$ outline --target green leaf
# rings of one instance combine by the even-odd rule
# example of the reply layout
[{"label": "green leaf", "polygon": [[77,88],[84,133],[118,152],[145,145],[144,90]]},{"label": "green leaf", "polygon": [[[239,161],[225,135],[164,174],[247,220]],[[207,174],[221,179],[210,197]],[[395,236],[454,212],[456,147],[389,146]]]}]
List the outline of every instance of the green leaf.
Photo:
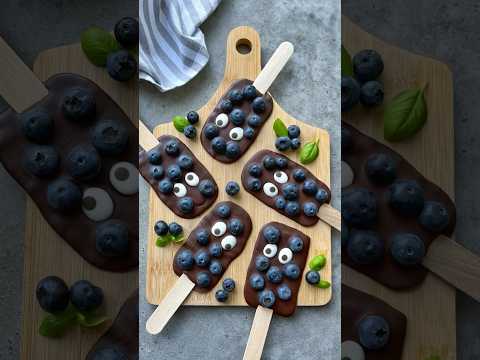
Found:
[{"label": "green leaf", "polygon": [[406,90],[397,95],[386,107],[384,113],[384,138],[390,141],[400,141],[411,137],[419,131],[424,125],[427,119],[427,106],[424,94],[424,89],[417,88],[417,89]]},{"label": "green leaf", "polygon": [[164,247],[168,245],[172,240],[172,235],[170,234],[166,234],[168,235],[163,235],[158,237],[156,241],[156,246],[160,247]]},{"label": "green leaf", "polygon": [[278,118],[274,121],[273,128],[273,129],[277,137],[289,136],[288,135],[288,130],[286,126],[280,118]]},{"label": "green leaf", "polygon": [[306,143],[302,148],[300,152],[300,162],[303,164],[308,164],[314,161],[318,156],[319,152],[319,148],[318,146],[319,140],[314,140],[316,141],[311,141]]},{"label": "green leaf", "polygon": [[176,244],[178,244],[182,243],[185,239],[183,234],[178,234],[180,235],[170,235],[171,237],[171,241]]},{"label": "green leaf", "polygon": [[316,255],[309,263],[309,268],[314,271],[318,271],[322,269],[326,264],[326,257],[323,255]]},{"label": "green leaf", "polygon": [[75,324],[77,311],[72,307],[74,306],[70,306],[62,312],[55,314],[50,314],[45,317],[42,321],[40,325],[39,330],[40,335],[47,337],[56,338],[61,337],[65,332],[68,328]]},{"label": "green leaf", "polygon": [[79,325],[87,328],[94,327],[95,327],[102,324],[103,323],[109,319],[106,316],[94,314],[89,314],[77,312],[76,321]]},{"label": "green leaf", "polygon": [[83,51],[91,63],[97,66],[105,66],[109,54],[120,49],[120,47],[113,35],[107,31],[98,27],[90,27],[81,34],[81,46]]},{"label": "green leaf", "polygon": [[344,76],[353,76],[353,66],[351,57],[347,50],[345,49],[343,45],[341,47],[341,75]]},{"label": "green leaf", "polygon": [[180,132],[183,133],[184,128],[189,125],[189,123],[185,116],[176,115],[178,116],[174,116],[172,120],[173,122],[174,127]]},{"label": "green leaf", "polygon": [[317,284],[315,286],[319,288],[324,289],[330,288],[331,284],[329,281],[323,280],[319,280],[321,281]]}]

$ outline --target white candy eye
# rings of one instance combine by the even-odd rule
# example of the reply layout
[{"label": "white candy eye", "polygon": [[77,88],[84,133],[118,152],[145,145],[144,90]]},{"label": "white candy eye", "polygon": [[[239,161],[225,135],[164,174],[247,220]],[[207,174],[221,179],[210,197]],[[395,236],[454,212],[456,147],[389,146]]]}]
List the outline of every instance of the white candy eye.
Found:
[{"label": "white candy eye", "polygon": [[228,235],[222,239],[221,244],[223,249],[227,251],[232,249],[236,246],[237,242],[237,240],[235,236],[231,235]]},{"label": "white candy eye", "polygon": [[365,360],[365,354],[363,348],[356,342],[349,340],[342,342],[341,347],[341,359],[360,360]]},{"label": "white candy eye", "polygon": [[278,260],[279,258],[280,263],[285,264],[291,261],[293,257],[293,255],[292,251],[288,248],[282,248],[279,253]]},{"label": "white candy eye", "polygon": [[278,188],[272,183],[268,182],[263,185],[263,190],[266,195],[270,197],[275,197],[278,193]]},{"label": "white candy eye", "polygon": [[226,223],[220,221],[218,222],[217,222],[212,226],[211,231],[212,234],[217,237],[221,236],[225,234],[227,228]]},{"label": "white candy eye", "polygon": [[353,182],[354,178],[354,174],[352,168],[346,162],[342,161],[341,164],[341,187],[344,188],[350,186]]},{"label": "white candy eye", "polygon": [[118,162],[110,169],[109,178],[112,185],[117,191],[124,195],[132,195],[138,193],[138,170],[132,163],[126,162]]},{"label": "white candy eye", "polygon": [[107,219],[111,216],[113,212],[114,206],[113,202],[109,194],[104,190],[100,188],[92,187],[85,190],[83,194],[82,209],[85,215],[89,218],[94,221],[102,221]]},{"label": "white candy eye", "polygon": [[229,135],[230,139],[234,140],[235,141],[240,141],[243,137],[243,132],[244,134],[243,128],[237,127],[230,129]]},{"label": "white candy eye", "polygon": [[268,244],[264,247],[263,252],[263,253],[266,257],[270,258],[272,258],[276,255],[277,251],[277,245],[273,244]]},{"label": "white candy eye", "polygon": [[198,175],[193,172],[190,172],[185,175],[185,182],[190,186],[196,187],[199,183],[199,179]]},{"label": "white candy eye", "polygon": [[274,174],[274,180],[278,183],[283,184],[287,182],[288,180],[288,176],[285,172],[281,171],[276,171]]},{"label": "white candy eye", "polygon": [[187,192],[187,190],[184,184],[180,183],[175,183],[174,186],[173,191],[176,197],[182,197],[186,196]]},{"label": "white candy eye", "polygon": [[222,128],[223,128],[227,126],[229,121],[228,116],[227,114],[223,113],[222,113],[216,116],[215,123],[217,127]]}]

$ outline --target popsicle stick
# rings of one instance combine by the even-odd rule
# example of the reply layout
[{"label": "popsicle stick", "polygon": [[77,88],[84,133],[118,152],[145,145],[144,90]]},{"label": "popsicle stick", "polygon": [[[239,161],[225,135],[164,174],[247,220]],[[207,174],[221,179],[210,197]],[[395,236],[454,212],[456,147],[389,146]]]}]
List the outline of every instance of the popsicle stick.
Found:
[{"label": "popsicle stick", "polygon": [[247,345],[244,353],[243,360],[260,360],[262,355],[264,346],[273,314],[273,310],[261,306],[257,306],[253,322],[247,343]]},{"label": "popsicle stick", "polygon": [[43,84],[0,36],[0,94],[17,113],[21,113],[48,95],[48,91]]},{"label": "popsicle stick", "polygon": [[182,274],[177,281],[172,289],[167,294],[147,321],[146,324],[146,329],[150,334],[155,335],[161,332],[168,322],[190,293],[195,285],[185,274]]},{"label": "popsicle stick", "polygon": [[282,42],[279,46],[274,53],[265,66],[257,77],[253,84],[260,93],[265,94],[274,81],[288,61],[292,55],[294,51],[294,46],[289,42]]},{"label": "popsicle stick", "polygon": [[340,232],[341,230],[341,215],[339,211],[328,204],[325,204],[320,207],[318,214],[318,217],[323,221],[331,226]]},{"label": "popsicle stick", "polygon": [[139,125],[139,138],[140,146],[146,151],[148,151],[158,145],[158,143],[159,143],[157,139],[153,134],[145,125],[140,119],[138,123]]}]

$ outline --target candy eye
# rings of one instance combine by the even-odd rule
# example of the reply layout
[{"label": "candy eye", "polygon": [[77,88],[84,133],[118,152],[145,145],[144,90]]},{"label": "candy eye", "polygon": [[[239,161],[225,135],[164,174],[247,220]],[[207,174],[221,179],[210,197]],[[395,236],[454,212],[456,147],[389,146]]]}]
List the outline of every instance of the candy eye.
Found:
[{"label": "candy eye", "polygon": [[266,257],[270,258],[273,258],[276,254],[278,249],[276,244],[268,244],[264,247],[263,252],[263,253]]},{"label": "candy eye", "polygon": [[109,178],[112,185],[117,191],[124,195],[132,195],[138,193],[138,171],[136,167],[131,163],[127,162],[118,162],[110,169]]},{"label": "candy eye", "polygon": [[229,135],[230,139],[234,140],[235,141],[239,141],[243,138],[243,134],[244,134],[243,128],[237,127],[230,129]]},{"label": "candy eye", "polygon": [[224,113],[222,113],[216,116],[215,123],[217,127],[222,128],[226,127],[228,124],[229,118],[228,120],[228,115]]},{"label": "candy eye", "polygon": [[288,180],[288,176],[285,172],[281,171],[276,171],[274,174],[274,180],[278,183],[283,184],[287,182]]},{"label": "candy eye", "polygon": [[293,257],[293,255],[292,251],[288,248],[282,248],[279,253],[278,260],[279,258],[280,263],[285,264],[291,261]]},{"label": "candy eye", "polygon": [[277,194],[278,196],[278,188],[272,183],[268,182],[263,185],[263,190],[266,195],[270,197],[275,197]]},{"label": "candy eye", "polygon": [[187,190],[184,184],[180,183],[175,183],[174,186],[173,191],[176,197],[182,197],[186,196],[187,192]]},{"label": "candy eye", "polygon": [[113,202],[110,196],[104,189],[92,187],[85,190],[83,194],[82,205],[82,209],[85,215],[89,218],[94,221],[102,221],[107,219],[111,216],[113,212],[114,206]]},{"label": "candy eye", "polygon": [[342,342],[341,347],[341,359],[360,360],[365,360],[365,354],[363,348],[356,342],[349,340]]},{"label": "candy eye", "polygon": [[221,244],[223,249],[227,251],[232,249],[236,246],[237,242],[237,240],[235,236],[231,235],[227,235],[226,237],[222,239]]},{"label": "candy eye", "polygon": [[211,231],[212,234],[217,237],[221,236],[224,234],[225,234],[227,227],[226,223],[222,222],[218,221],[220,222],[217,222],[212,226]]},{"label": "candy eye", "polygon": [[198,175],[193,172],[190,172],[185,175],[185,182],[190,186],[196,187],[199,183],[199,179]]}]

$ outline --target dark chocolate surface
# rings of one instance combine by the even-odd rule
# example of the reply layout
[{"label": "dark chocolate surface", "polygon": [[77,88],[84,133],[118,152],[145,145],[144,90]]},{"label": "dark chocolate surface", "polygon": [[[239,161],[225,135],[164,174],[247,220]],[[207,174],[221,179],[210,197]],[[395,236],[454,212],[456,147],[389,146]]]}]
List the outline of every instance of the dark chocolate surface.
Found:
[{"label": "dark chocolate surface", "polygon": [[[234,82],[231,86],[220,99],[210,115],[205,122],[201,132],[201,139],[202,145],[209,154],[218,161],[225,163],[232,163],[241,158],[255,140],[260,132],[263,126],[268,119],[273,109],[273,101],[269,93],[262,95],[266,101],[266,106],[265,110],[262,114],[258,114],[263,120],[261,125],[253,130],[255,130],[252,139],[246,139],[244,136],[239,142],[241,153],[235,160],[222,154],[218,154],[212,150],[211,141],[205,137],[205,126],[210,123],[214,123],[217,116],[223,112],[220,107],[221,101],[227,99],[230,91],[235,89],[242,90],[245,86],[253,84],[252,80],[244,79]],[[247,121],[250,115],[254,114],[251,105],[251,101],[247,100],[243,100],[241,104],[232,106],[235,108],[240,108],[246,113],[246,119],[244,123],[241,127],[244,129],[248,127]],[[236,127],[230,120],[228,124],[225,128],[219,128],[219,136],[223,137],[227,142],[231,140],[229,136],[230,130]],[[259,92],[257,96],[262,96]]]},{"label": "dark chocolate surface", "polygon": [[[239,256],[243,250],[252,230],[252,222],[248,213],[238,205],[232,202],[219,202],[207,215],[203,217],[196,227],[192,230],[189,236],[180,249],[176,252],[173,263],[173,270],[179,276],[185,273],[192,282],[196,283],[196,276],[199,272],[204,271],[209,272],[208,267],[202,268],[195,264],[191,270],[183,270],[179,268],[175,261],[176,255],[184,249],[191,250],[194,254],[201,249],[208,251],[210,245],[216,242],[220,243],[224,236],[231,235],[228,229],[224,235],[217,237],[210,233],[208,245],[202,246],[196,241],[195,234],[198,229],[206,229],[209,231],[216,222],[221,221],[227,224],[230,219],[236,218],[240,219],[244,226],[242,233],[238,236],[236,236],[237,242],[236,246],[230,250],[223,250],[222,255],[217,258],[210,257],[220,261],[223,267],[222,273],[215,275],[210,273],[212,280],[209,288],[203,288],[196,285],[194,289],[199,292],[207,292],[214,288],[222,277],[224,273],[233,260]],[[224,204],[230,205],[231,211],[231,216],[225,219],[218,216],[216,210],[219,206]]]},{"label": "dark chocolate surface", "polygon": [[[26,111],[43,108],[53,117],[53,138],[47,143],[55,148],[60,156],[60,166],[53,176],[42,178],[33,175],[25,169],[22,159],[25,149],[33,143],[26,138],[22,131],[20,115],[10,109],[0,115],[0,160],[6,169],[25,190],[36,204],[45,219],[60,236],[81,256],[90,263],[104,270],[117,271],[125,271],[138,267],[138,193],[127,196],[120,193],[110,183],[109,172],[113,165],[121,161],[131,162],[137,168],[138,138],[138,131],[118,105],[101,89],[88,79],[72,74],[58,74],[47,80],[45,85],[49,91],[49,95]],[[114,218],[123,222],[128,226],[129,250],[127,256],[115,257],[105,257],[96,250],[95,229],[104,222],[96,222],[90,219],[78,208],[68,214],[53,210],[47,203],[47,188],[50,183],[59,178],[71,180],[79,187],[82,192],[88,188],[95,187],[101,188],[109,194],[114,204],[113,214],[107,221]],[[73,180],[65,167],[66,158],[70,150],[80,144],[91,144],[93,127],[101,120],[110,120],[117,121],[127,129],[129,137],[126,147],[120,155],[112,156],[101,156],[101,168],[99,174],[90,180],[83,181]],[[86,88],[92,92],[96,101],[96,117],[86,125],[65,118],[60,108],[65,92],[74,87]]]},{"label": "dark chocolate surface", "polygon": [[[275,314],[283,316],[290,316],[295,312],[297,305],[297,299],[299,290],[301,283],[304,279],[303,273],[307,260],[310,242],[310,237],[293,228],[277,222],[270,222],[262,227],[259,233],[256,241],[247,273],[244,289],[244,296],[247,303],[252,307],[256,308],[259,304],[258,295],[261,292],[252,288],[249,282],[250,276],[255,273],[262,275],[265,281],[265,289],[273,291],[276,297],[276,300],[272,308]],[[290,279],[284,276],[281,284],[273,284],[267,279],[266,272],[261,272],[256,269],[255,262],[256,257],[263,254],[263,250],[267,243],[264,238],[262,233],[263,229],[269,225],[273,225],[281,231],[281,237],[277,245],[277,252],[274,258],[270,258],[270,266],[276,266],[282,269],[284,265],[279,261],[278,256],[282,248],[288,248],[288,239],[293,235],[299,236],[303,241],[303,249],[298,253],[294,253],[291,261],[297,264],[301,270],[301,274],[299,278],[295,280]],[[292,296],[290,300],[286,301],[279,299],[276,289],[283,284],[288,285],[292,291]]]},{"label": "dark chocolate surface", "polygon": [[406,232],[418,235],[424,241],[426,250],[439,234],[432,233],[423,228],[418,222],[418,218],[401,216],[391,208],[387,200],[388,185],[380,186],[373,184],[368,178],[364,168],[367,158],[373,153],[384,153],[390,155],[397,163],[397,179],[409,179],[416,180],[424,190],[425,200],[435,200],[445,205],[450,215],[450,222],[442,234],[450,237],[454,230],[456,219],[456,212],[454,203],[444,191],[421,175],[407,160],[388,147],[363,134],[347,123],[342,122],[342,130],[348,130],[351,134],[351,143],[349,149],[342,149],[342,161],[347,162],[354,172],[354,181],[350,186],[342,189],[344,191],[354,187],[363,187],[373,192],[377,201],[377,220],[371,229],[377,232],[384,243],[384,257],[379,263],[372,265],[358,265],[350,259],[344,246],[342,253],[342,262],[388,287],[396,289],[407,289],[422,283],[427,273],[427,269],[420,265],[409,267],[399,265],[390,254],[390,244],[392,235],[399,232]]},{"label": "dark chocolate surface", "polygon": [[[193,199],[194,205],[193,211],[189,214],[182,213],[176,203],[181,199],[173,193],[166,195],[160,192],[158,189],[159,182],[167,176],[165,175],[159,180],[154,179],[151,174],[151,170],[155,165],[150,164],[148,160],[148,152],[142,150],[139,154],[139,169],[141,174],[152,187],[160,199],[177,215],[184,218],[194,218],[200,215],[214,203],[218,195],[218,187],[213,177],[209,172],[184,143],[177,138],[169,135],[164,135],[159,138],[159,144],[153,149],[160,149],[162,156],[162,161],[160,165],[166,170],[169,165],[175,164],[178,157],[183,154],[191,156],[193,160],[193,168],[190,170],[182,170],[181,182],[187,189],[187,195]],[[190,186],[185,181],[185,174],[189,172],[193,172],[197,174],[200,180],[209,179],[215,184],[215,194],[211,197],[205,197],[199,191],[197,186]],[[169,140],[177,140],[180,146],[180,151],[177,157],[171,156],[165,153],[164,146]]]},{"label": "dark chocolate surface", "polygon": [[364,348],[365,354],[365,360],[401,360],[403,351],[407,320],[406,316],[381,300],[372,296],[344,285],[342,285],[341,326],[341,336],[342,342],[349,340],[360,344],[357,326],[364,316],[374,315],[383,317],[388,322],[390,329],[390,334],[389,341],[384,348],[377,350],[369,350]]},{"label": "dark chocolate surface", "polygon": [[[247,191],[265,204],[275,210],[302,225],[307,226],[311,226],[317,223],[319,220],[318,216],[309,217],[302,213],[302,205],[307,201],[315,202],[319,209],[321,205],[325,203],[329,203],[331,199],[331,194],[330,190],[323,182],[318,179],[307,169],[301,165],[289,159],[284,155],[268,150],[261,150],[254,155],[245,165],[242,171],[242,185]],[[269,182],[276,185],[278,189],[278,195],[282,195],[281,185],[274,180],[274,172],[277,170],[283,170],[288,176],[288,182],[296,183],[299,187],[299,196],[298,200],[300,204],[300,212],[297,216],[291,217],[286,214],[284,210],[280,210],[275,207],[275,197],[271,197],[265,194],[263,190],[263,184]],[[254,191],[248,190],[247,183],[248,179],[252,176],[248,174],[248,167],[252,164],[256,163],[261,165],[263,157],[267,155],[285,158],[289,161],[286,169],[280,169],[266,170],[264,167],[260,178],[262,184],[262,188],[258,191]],[[299,168],[306,172],[306,179],[310,179],[315,181],[319,188],[323,188],[327,192],[328,196],[327,200],[324,202],[317,201],[314,196],[306,195],[301,189],[302,182],[298,182],[293,179],[292,175],[292,171]]]}]

